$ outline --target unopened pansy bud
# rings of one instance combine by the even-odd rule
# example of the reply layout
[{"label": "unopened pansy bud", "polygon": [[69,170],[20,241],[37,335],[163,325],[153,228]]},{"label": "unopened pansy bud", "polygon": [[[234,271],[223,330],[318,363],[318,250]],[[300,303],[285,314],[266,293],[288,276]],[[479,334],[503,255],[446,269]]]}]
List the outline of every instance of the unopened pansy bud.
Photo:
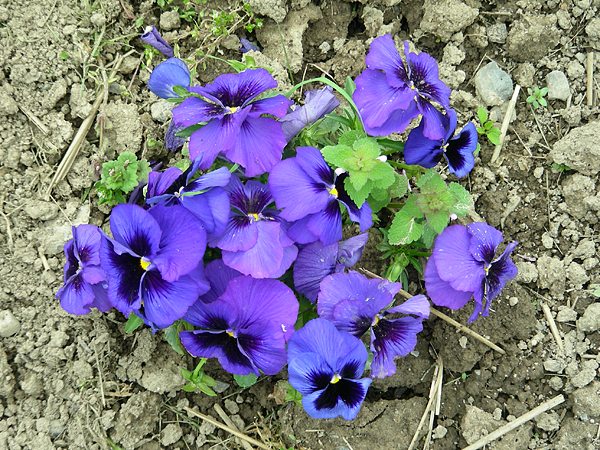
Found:
[{"label": "unopened pansy bud", "polygon": [[260,50],[257,46],[253,45],[250,41],[244,38],[240,38],[240,45],[239,50],[243,53],[245,53],[251,51],[260,51]]},{"label": "unopened pansy bud", "polygon": [[170,58],[174,56],[174,51],[172,47],[163,39],[154,25],[151,25],[146,28],[144,33],[141,37],[142,41],[150,45],[165,55]]}]

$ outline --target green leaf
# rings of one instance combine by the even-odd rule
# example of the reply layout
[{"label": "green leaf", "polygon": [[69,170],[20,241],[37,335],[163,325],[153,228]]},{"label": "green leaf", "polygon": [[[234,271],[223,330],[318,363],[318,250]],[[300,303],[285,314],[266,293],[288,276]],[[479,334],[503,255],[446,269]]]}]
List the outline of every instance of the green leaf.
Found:
[{"label": "green leaf", "polygon": [[252,386],[257,382],[258,377],[253,373],[252,373],[248,375],[242,375],[234,374],[233,376],[236,382],[240,387],[245,388]]},{"label": "green leaf", "polygon": [[345,133],[339,137],[338,144],[346,146],[353,147],[354,143],[359,140],[367,137],[366,133],[362,131],[358,130],[352,130]]},{"label": "green leaf", "polygon": [[396,180],[394,169],[386,162],[377,161],[377,162],[373,168],[370,172],[369,177],[373,181],[375,187],[382,188],[387,188],[393,185]]},{"label": "green leaf", "polygon": [[196,389],[196,385],[192,383],[188,383],[188,384],[182,387],[183,390],[187,392],[194,392]]},{"label": "green leaf", "polygon": [[369,173],[367,172],[355,171],[351,171],[349,177],[344,181],[349,181],[357,192],[364,188],[369,179]]},{"label": "green leaf", "polygon": [[465,216],[472,207],[473,203],[472,198],[469,192],[462,186],[458,183],[454,182],[451,182],[447,190],[456,198],[456,203],[451,207],[449,212],[452,214],[455,214],[460,217]]},{"label": "green leaf", "polygon": [[179,330],[179,325],[177,320],[176,322],[169,326],[165,331],[165,337],[167,341],[176,353],[181,354],[179,355],[184,355],[184,348],[180,341]]},{"label": "green leaf", "polygon": [[327,146],[322,149],[321,153],[326,162],[336,167],[340,167],[346,170],[346,160],[352,158],[354,154],[353,148],[343,145],[338,145],[336,146]]},{"label": "green leaf", "polygon": [[289,383],[290,382],[285,382],[286,384],[286,391],[285,402],[288,402],[292,401],[298,405],[299,406],[303,405],[302,404],[302,395],[292,387]]},{"label": "green leaf", "polygon": [[543,97],[548,93],[548,87],[546,87],[540,90],[540,96]]},{"label": "green leaf", "polygon": [[176,86],[172,86],[172,89],[175,94],[182,98],[186,98],[190,96],[190,94],[188,90],[184,87],[179,85],[174,85]]},{"label": "green leaf", "polygon": [[487,131],[491,130],[491,129],[493,126],[493,122],[489,121],[484,124],[484,129]]},{"label": "green leaf", "polygon": [[[386,148],[393,150],[395,152],[402,152],[404,149],[404,143],[400,141],[396,141],[386,138],[378,138],[377,140],[380,146]],[[386,154],[390,154],[390,152],[385,152]]]},{"label": "green leaf", "polygon": [[427,171],[420,179],[417,184],[418,187],[421,188],[421,193],[425,194],[430,193],[439,193],[443,192],[447,190],[446,184],[439,174],[436,170],[432,168]]},{"label": "green leaf", "polygon": [[442,210],[431,212],[426,214],[427,224],[429,224],[437,234],[441,234],[444,229],[445,229],[449,222],[449,212],[443,208]]},{"label": "green leaf", "polygon": [[500,143],[499,135],[498,135],[494,133],[489,133],[488,136],[489,141],[494,145],[499,145]]},{"label": "green leaf", "polygon": [[143,319],[138,316],[133,312],[131,312],[126,323],[125,328],[125,333],[130,333],[134,331],[138,328],[143,324]]},{"label": "green leaf", "polygon": [[180,131],[175,134],[176,136],[181,137],[189,137],[196,131],[206,124],[205,122],[187,127]]},{"label": "green leaf", "polygon": [[545,99],[541,97],[540,96],[539,101],[540,105],[545,106],[543,107],[547,106],[547,103]]},{"label": "green leaf", "polygon": [[408,178],[405,176],[396,172],[394,174],[396,179],[395,183],[389,188],[390,196],[393,198],[402,198],[408,191]]},{"label": "green leaf", "polygon": [[344,89],[348,94],[350,96],[352,96],[356,88],[356,85],[353,79],[349,76],[347,76],[345,84]]},{"label": "green leaf", "polygon": [[376,213],[385,207],[390,203],[391,199],[387,189],[374,188],[371,192],[369,197],[367,201],[373,212]]},{"label": "green leaf", "polygon": [[420,239],[423,244],[424,244],[426,248],[431,248],[438,234],[431,226],[428,222],[425,222],[422,235]]},{"label": "green leaf", "polygon": [[488,115],[486,109],[482,107],[480,107],[477,112],[479,120],[482,125],[487,121]]},{"label": "green leaf", "polygon": [[409,212],[410,211],[406,206],[398,212],[396,214],[390,227],[388,236],[390,245],[405,245],[417,240],[418,240],[422,233],[423,227],[419,222],[418,224],[416,217]]},{"label": "green leaf", "polygon": [[359,190],[355,189],[351,181],[351,177],[344,179],[344,185],[346,192],[349,196],[356,204],[360,208],[366,200],[373,187],[373,184],[371,180],[367,180],[364,186]]},{"label": "green leaf", "polygon": [[214,396],[213,397],[217,395],[211,388],[204,384],[197,384],[196,386],[199,390],[207,395],[212,396]]},{"label": "green leaf", "polygon": [[181,372],[183,377],[187,380],[190,381],[192,381],[193,375],[189,370],[182,368],[181,367]]}]

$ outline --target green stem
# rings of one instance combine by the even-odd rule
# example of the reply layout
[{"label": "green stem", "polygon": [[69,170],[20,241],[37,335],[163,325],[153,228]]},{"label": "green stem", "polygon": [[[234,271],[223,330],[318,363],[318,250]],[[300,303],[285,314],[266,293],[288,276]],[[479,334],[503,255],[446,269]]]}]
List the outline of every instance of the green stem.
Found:
[{"label": "green stem", "polygon": [[392,203],[392,202],[387,205],[388,208],[403,208],[405,204],[406,203]]},{"label": "green stem", "polygon": [[306,80],[297,84],[290,90],[284,95],[289,99],[293,93],[300,87],[309,83],[314,82],[320,82],[326,84],[330,86],[341,94],[351,106],[361,123],[362,129],[361,131],[364,131],[364,124],[361,116],[356,105],[353,100],[351,96],[342,88],[332,81],[324,77],[318,77],[310,80]]}]

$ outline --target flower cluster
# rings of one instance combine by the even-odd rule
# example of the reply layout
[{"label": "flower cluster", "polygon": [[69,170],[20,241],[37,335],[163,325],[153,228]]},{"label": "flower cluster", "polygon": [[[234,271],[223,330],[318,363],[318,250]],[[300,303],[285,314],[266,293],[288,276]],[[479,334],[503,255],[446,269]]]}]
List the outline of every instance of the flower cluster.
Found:
[{"label": "flower cluster", "polygon": [[[147,85],[154,94],[177,104],[166,138],[166,147],[174,152],[189,138],[189,162],[150,173],[144,194],[114,208],[110,216],[110,234],[90,224],[73,228],[73,239],[65,245],[64,286],[56,293],[64,309],[73,314],[87,314],[94,307],[103,312],[113,307],[128,317],[137,316],[154,331],[172,326],[183,347],[193,356],[217,359],[225,370],[238,376],[276,375],[287,363],[290,383],[303,397],[302,404],[309,415],[316,418],[356,418],[372,379],[390,376],[396,372],[396,359],[413,352],[430,310],[428,298],[421,294],[396,304],[401,283],[368,278],[348,269],[354,266],[364,252],[375,217],[371,205],[384,200],[399,187],[400,176],[386,162],[377,140],[366,135],[383,136],[402,131],[421,114],[422,122],[410,133],[404,149],[405,162],[431,169],[445,156],[450,172],[461,178],[473,168],[476,137],[473,124],[467,124],[456,137],[457,114],[449,106],[449,89],[439,80],[437,67],[430,55],[411,53],[406,42],[403,60],[389,35],[374,39],[367,60],[367,68],[357,79],[353,98],[360,116],[336,116],[339,124],[312,134],[340,104],[331,87],[307,92],[304,106],[295,105],[286,96],[266,93],[278,84],[267,70],[259,67],[222,75],[206,86],[192,85],[189,69],[153,26],[141,38],[170,58],[154,68]],[[474,296],[475,310],[471,319],[488,314],[490,302],[517,272],[509,257],[516,242],[496,257],[502,234],[484,223],[447,227],[438,237],[424,273],[427,294],[436,305],[461,308]],[[339,164],[326,159],[320,149],[336,141],[349,152]],[[340,123],[346,128],[362,122],[365,129],[354,129],[334,139],[330,135]],[[344,217],[361,233],[342,241]],[[299,300],[309,305],[309,316],[302,316]],[[372,355],[369,377],[362,376]],[[362,342],[366,333],[371,337],[368,349]],[[436,204],[426,211],[434,217]]]}]

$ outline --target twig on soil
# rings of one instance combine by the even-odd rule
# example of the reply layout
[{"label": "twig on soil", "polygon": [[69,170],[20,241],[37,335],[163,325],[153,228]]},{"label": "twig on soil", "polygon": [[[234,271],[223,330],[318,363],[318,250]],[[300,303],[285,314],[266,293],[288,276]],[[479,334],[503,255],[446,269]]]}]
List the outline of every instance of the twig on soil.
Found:
[{"label": "twig on soil", "polygon": [[507,433],[517,428],[530,420],[564,402],[565,400],[563,395],[561,394],[543,403],[529,412],[510,422],[506,425],[483,437],[481,439],[465,448],[462,450],[474,450],[479,449],[491,442],[501,437]]},{"label": "twig on soil", "polygon": [[242,439],[253,445],[266,450],[269,450],[269,447],[262,443],[218,421],[211,417],[198,412],[188,407],[185,408],[188,414],[195,416],[204,420],[228,432],[229,433]]},{"label": "twig on soil", "polygon": [[[443,376],[443,362],[441,356],[438,359],[438,366],[432,380],[432,385],[430,389],[430,393],[429,400],[421,419],[409,446],[407,450],[412,450],[417,442],[419,434],[424,424],[428,414],[431,412],[432,419],[437,412],[439,412],[438,406],[439,400],[438,396],[441,396],[441,388]],[[428,438],[425,445],[427,447],[429,440],[433,423],[434,422],[430,422],[430,431],[428,434]]]},{"label": "twig on soil", "polygon": [[102,404],[103,407],[106,408],[106,401],[104,391],[103,379],[102,374],[102,369],[100,365],[97,348],[98,347],[94,346],[95,356],[97,366],[98,370],[99,383],[101,396]]},{"label": "twig on soil", "polygon": [[[96,114],[104,98],[104,89],[97,96],[96,100],[93,105],[91,113],[82,123],[72,142],[59,165],[55,174],[46,191],[45,200],[48,201],[52,190],[66,175],[69,171],[77,156],[80,148],[94,120]],[[124,58],[136,51],[132,50],[124,55],[119,57],[115,66],[111,73],[109,78],[113,79],[120,67]]]},{"label": "twig on soil", "polygon": [[353,450],[352,446],[350,444],[346,438],[344,436],[343,439],[346,444],[350,450]]},{"label": "twig on soil", "polygon": [[540,301],[542,310],[543,311],[553,336],[560,350],[564,352],[564,347],[555,322],[550,310],[548,306],[544,303]]},{"label": "twig on soil", "polygon": [[593,106],[594,100],[593,89],[593,85],[594,77],[593,79],[594,65],[594,52],[591,51],[587,53],[587,106]]},{"label": "twig on soil", "polygon": [[499,144],[495,146],[494,152],[490,161],[490,164],[494,164],[499,157],[506,135],[515,107],[519,92],[520,92],[520,85],[516,84],[513,94],[507,108],[501,128],[501,133],[499,137]]},{"label": "twig on soil", "polygon": [[534,119],[541,134],[543,138],[545,143],[545,147],[540,143],[538,142],[537,144],[549,150],[551,150],[550,146],[546,138],[540,123],[539,122],[532,105],[530,103],[529,105],[530,109],[533,115]]},{"label": "twig on soil", "polygon": [[51,269],[43,251],[42,247],[38,247],[38,254],[39,256],[45,271],[50,271]]},{"label": "twig on soil", "polygon": [[[519,135],[514,128],[515,127],[511,127],[512,132],[515,134],[520,142],[529,154],[529,156],[533,157],[533,155],[531,151],[523,141],[520,137]],[[545,159],[547,159],[544,157],[539,157]]]},{"label": "twig on soil", "polygon": [[31,111],[24,107],[20,105],[19,104],[19,109],[28,117],[30,121],[34,123],[39,130],[45,135],[51,134],[50,133],[48,129]]},{"label": "twig on soil", "polygon": [[335,81],[334,77],[326,71],[317,65],[313,63],[308,64],[310,65],[321,71],[322,73],[326,75],[331,79],[334,81]]},{"label": "twig on soil", "polygon": [[6,225],[6,230],[8,247],[11,251],[13,249],[14,245],[10,224],[8,217],[4,212],[4,193],[0,198],[0,215],[5,219]]},{"label": "twig on soil", "polygon": [[[430,312],[434,315],[446,321],[456,327],[460,330],[469,335],[475,339],[487,345],[491,348],[497,351],[502,354],[507,353],[501,348],[484,337],[475,332],[446,315],[430,306]],[[379,276],[363,268],[358,269],[370,277],[381,279]],[[404,298],[409,299],[413,297],[411,294],[401,289],[398,293],[404,297]]]},{"label": "twig on soil", "polygon": [[[229,417],[221,407],[219,404],[215,403],[213,406],[214,408],[217,413],[225,423],[228,426],[235,430],[240,431],[238,428]],[[243,447],[247,450],[252,450],[252,446],[247,442],[242,440],[241,442]]]}]

